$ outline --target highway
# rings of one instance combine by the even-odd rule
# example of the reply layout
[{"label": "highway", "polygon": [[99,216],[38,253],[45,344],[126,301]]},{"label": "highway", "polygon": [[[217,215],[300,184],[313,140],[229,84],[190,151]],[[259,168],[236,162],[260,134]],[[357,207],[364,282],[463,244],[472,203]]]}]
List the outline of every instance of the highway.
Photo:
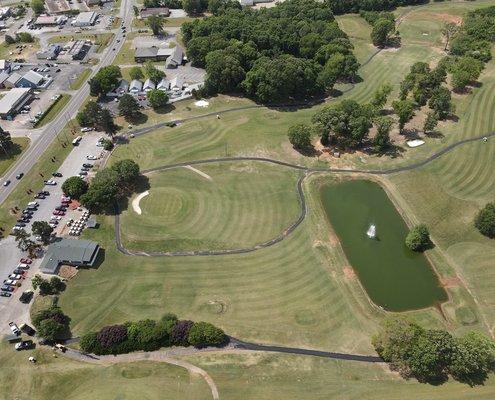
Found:
[{"label": "highway", "polygon": [[[39,138],[35,141],[12,167],[7,171],[2,181],[11,180],[11,184],[7,187],[0,187],[0,203],[1,205],[14,190],[19,182],[15,177],[20,173],[27,174],[65,126],[68,120],[74,117],[85,100],[89,95],[89,85],[85,84],[72,96],[70,101],[67,105],[52,122],[45,127]],[[122,47],[125,40],[121,40],[117,43],[117,39],[123,39],[119,28],[119,32],[115,36],[102,57],[99,64],[94,67],[90,77],[91,78],[100,68],[111,64]],[[132,0],[122,0],[119,17],[125,22],[125,26],[130,29],[133,17],[132,6]]]}]

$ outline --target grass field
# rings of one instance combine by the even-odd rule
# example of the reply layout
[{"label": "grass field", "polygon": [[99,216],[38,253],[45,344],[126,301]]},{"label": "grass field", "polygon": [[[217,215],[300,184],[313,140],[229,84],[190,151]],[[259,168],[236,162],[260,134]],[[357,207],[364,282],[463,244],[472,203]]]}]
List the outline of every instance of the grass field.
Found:
[{"label": "grass field", "polygon": [[14,149],[10,150],[8,155],[2,152],[0,159],[0,175],[1,177],[20,156],[21,156],[22,152],[26,150],[29,144],[30,140],[25,137],[16,137],[12,139],[14,145]]},{"label": "grass field", "polygon": [[230,165],[223,164],[196,166],[202,173],[209,175],[210,180],[191,170],[184,169],[149,174],[150,195],[141,200],[140,204],[144,214],[138,215],[129,205],[123,215],[121,221],[123,237],[127,247],[134,250],[155,251],[170,251],[232,249],[252,246],[269,240],[281,234],[299,215],[299,205],[296,190],[297,174],[282,167],[266,165],[259,163],[237,163]]},{"label": "grass field", "polygon": [[85,82],[91,73],[91,68],[87,68],[80,72],[79,74],[75,80],[71,81],[70,88],[72,90],[78,90]]},{"label": "grass field", "polygon": [[264,353],[243,353],[236,355],[223,355],[219,354],[188,357],[187,360],[207,371],[217,385],[221,398],[232,400],[268,400],[275,399],[296,400],[303,399],[322,400],[334,399],[357,400],[389,400],[406,399],[429,400],[458,400],[463,399],[489,400],[495,397],[495,379],[491,379],[483,386],[472,388],[466,385],[452,382],[437,386],[418,383],[414,380],[406,381],[380,366],[360,363],[287,355],[276,355]]},{"label": "grass field", "polygon": [[40,120],[35,124],[35,127],[38,128],[42,127],[53,120],[58,114],[67,104],[71,100],[71,96],[67,94],[62,94],[60,98],[56,102],[49,110],[46,114],[44,114]]},{"label": "grass field", "polygon": [[[162,363],[142,362],[109,366],[101,366],[78,362],[59,357],[54,357],[52,352],[46,348],[27,351],[17,352],[13,349],[13,345],[9,346],[2,344],[0,348],[0,384],[2,388],[1,399],[63,400],[67,399],[80,400],[100,399],[105,400],[143,398],[153,400],[164,399],[211,399],[211,393],[207,385],[200,376],[191,375],[184,369]],[[33,354],[38,362],[34,365],[27,360]]]}]

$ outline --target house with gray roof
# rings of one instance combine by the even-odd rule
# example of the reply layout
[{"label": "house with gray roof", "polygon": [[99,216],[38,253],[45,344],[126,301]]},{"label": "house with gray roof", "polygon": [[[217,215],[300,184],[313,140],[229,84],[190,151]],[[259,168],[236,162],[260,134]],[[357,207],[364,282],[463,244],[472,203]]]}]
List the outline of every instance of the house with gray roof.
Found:
[{"label": "house with gray roof", "polygon": [[149,79],[148,79],[144,82],[143,89],[143,90],[147,92],[156,88],[156,86],[154,82]]},{"label": "house with gray roof", "polygon": [[158,48],[154,46],[150,47],[139,47],[135,49],[135,55],[134,57],[136,62],[141,63],[148,61],[155,61],[157,56],[158,50]]},{"label": "house with gray roof", "polygon": [[129,92],[133,94],[137,94],[141,92],[143,87],[143,83],[141,81],[137,80],[133,80],[130,85],[129,88]]},{"label": "house with gray roof", "polygon": [[5,81],[9,78],[9,73],[5,71],[4,71],[0,73],[0,87],[1,89],[5,88],[5,84],[4,86]]},{"label": "house with gray roof", "polygon": [[91,267],[95,265],[100,249],[98,243],[88,240],[63,239],[52,244],[47,248],[46,253],[41,263],[40,268],[41,272],[48,274],[55,274],[58,272],[60,265],[68,265],[78,267]]},{"label": "house with gray roof", "polygon": [[182,65],[183,60],[183,56],[184,56],[182,48],[179,46],[175,46],[172,53],[167,59],[165,64],[166,68],[170,69],[172,68],[176,68],[181,65]]},{"label": "house with gray roof", "polygon": [[0,118],[7,119],[11,120],[32,98],[31,88],[13,88],[0,99]]},{"label": "house with gray roof", "polygon": [[30,70],[17,82],[16,86],[19,87],[27,87],[34,88],[39,87],[42,83],[44,79],[44,76],[32,70]]},{"label": "house with gray roof", "polygon": [[4,86],[7,88],[14,88],[22,77],[21,75],[15,72],[14,71],[4,83]]}]

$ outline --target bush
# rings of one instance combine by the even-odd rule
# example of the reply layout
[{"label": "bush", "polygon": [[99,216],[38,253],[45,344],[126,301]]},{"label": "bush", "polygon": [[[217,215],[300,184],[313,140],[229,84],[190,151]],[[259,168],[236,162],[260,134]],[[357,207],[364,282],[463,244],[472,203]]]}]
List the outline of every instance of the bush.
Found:
[{"label": "bush", "polygon": [[103,328],[98,332],[97,337],[98,341],[103,349],[111,349],[125,341],[127,338],[127,327],[123,325],[114,325],[110,326],[107,326]]},{"label": "bush", "polygon": [[70,318],[64,314],[60,308],[56,306],[53,306],[47,309],[40,310],[32,319],[33,324],[36,328],[40,336],[50,341],[54,341],[68,336],[69,328]]},{"label": "bush", "polygon": [[224,331],[207,322],[198,322],[193,325],[190,330],[188,339],[190,344],[197,348],[201,348],[209,346],[213,346],[218,347],[222,346],[228,343],[228,338],[225,334]]},{"label": "bush", "polygon": [[189,339],[189,335],[190,331],[194,324],[194,322],[189,320],[181,320],[177,321],[171,332],[171,344],[178,346],[190,346]]},{"label": "bush", "polygon": [[484,208],[479,211],[475,218],[474,223],[475,227],[478,229],[481,234],[490,238],[495,238],[495,203],[487,203]]},{"label": "bush", "polygon": [[97,337],[97,333],[95,332],[89,332],[81,337],[81,339],[79,343],[81,350],[85,352],[90,353],[101,354],[102,350],[100,343]]},{"label": "bush", "polygon": [[419,252],[425,250],[431,246],[431,242],[428,229],[425,224],[420,224],[422,225],[415,226],[409,233],[406,238],[405,243],[408,248],[413,251]]},{"label": "bush", "polygon": [[290,142],[295,148],[302,149],[307,148],[311,146],[311,136],[312,126],[305,124],[298,124],[290,127],[288,131],[288,138]]}]

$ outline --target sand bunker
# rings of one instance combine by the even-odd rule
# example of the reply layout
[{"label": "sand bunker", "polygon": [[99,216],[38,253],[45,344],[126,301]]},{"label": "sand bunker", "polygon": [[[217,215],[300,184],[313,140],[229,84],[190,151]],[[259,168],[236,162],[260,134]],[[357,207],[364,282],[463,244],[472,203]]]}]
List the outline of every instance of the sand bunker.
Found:
[{"label": "sand bunker", "polygon": [[198,107],[205,108],[209,106],[209,102],[205,100],[200,100],[193,103]]},{"label": "sand bunker", "polygon": [[149,195],[149,191],[145,191],[137,196],[132,202],[132,207],[135,212],[139,215],[143,214],[142,213],[142,211],[139,204],[140,204],[141,199]]}]

